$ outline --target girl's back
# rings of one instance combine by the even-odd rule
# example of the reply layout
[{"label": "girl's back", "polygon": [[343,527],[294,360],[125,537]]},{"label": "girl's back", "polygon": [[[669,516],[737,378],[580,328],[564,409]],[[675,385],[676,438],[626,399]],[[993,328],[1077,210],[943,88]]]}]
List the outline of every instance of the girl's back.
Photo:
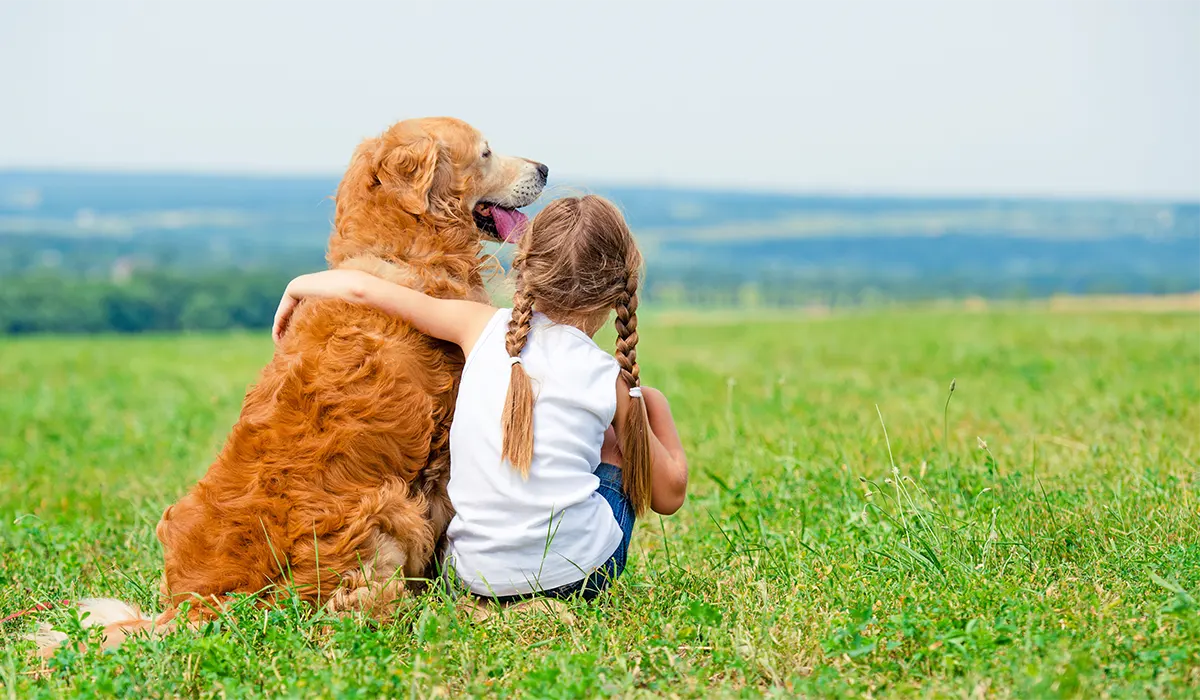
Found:
[{"label": "girl's back", "polygon": [[450,439],[452,465],[449,494],[457,512],[449,528],[450,556],[457,574],[475,593],[502,596],[552,588],[575,581],[604,562],[621,541],[622,532],[607,502],[597,492],[599,481],[595,475],[605,431],[615,417],[617,361],[577,327],[554,323],[538,312],[533,315],[531,330],[520,357],[534,385],[534,449],[528,479],[501,459],[503,437],[502,418],[510,380],[511,360],[504,341],[512,310],[498,309],[476,343],[464,367]]}]

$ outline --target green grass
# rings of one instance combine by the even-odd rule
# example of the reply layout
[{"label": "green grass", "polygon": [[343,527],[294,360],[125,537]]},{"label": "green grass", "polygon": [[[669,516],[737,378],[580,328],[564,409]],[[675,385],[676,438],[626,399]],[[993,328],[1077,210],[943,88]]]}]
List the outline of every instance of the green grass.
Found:
[{"label": "green grass", "polygon": [[[907,313],[700,326],[644,320],[643,375],[670,395],[693,465],[689,501],[677,516],[639,523],[629,568],[614,590],[593,605],[574,605],[574,625],[538,611],[508,613],[477,624],[436,593],[413,599],[386,625],[328,618],[290,605],[267,611],[246,606],[203,631],[132,643],[113,653],[63,651],[43,673],[27,656],[34,617],[8,623],[0,631],[0,697],[95,695],[233,697],[628,696],[943,697],[1198,697],[1200,682],[1200,320],[1196,314]],[[161,556],[152,530],[161,511],[202,474],[238,412],[242,393],[271,352],[266,334],[255,336],[0,340],[0,617],[42,601],[106,594],[153,609]],[[53,611],[38,618],[64,623],[67,613]]]}]

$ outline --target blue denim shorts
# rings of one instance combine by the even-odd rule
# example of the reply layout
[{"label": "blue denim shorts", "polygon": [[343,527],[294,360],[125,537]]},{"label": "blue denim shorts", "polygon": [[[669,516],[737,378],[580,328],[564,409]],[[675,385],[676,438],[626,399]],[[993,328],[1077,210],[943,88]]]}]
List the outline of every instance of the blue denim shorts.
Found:
[{"label": "blue denim shorts", "polygon": [[566,598],[580,594],[585,600],[591,600],[612,584],[621,574],[626,566],[628,551],[635,523],[633,506],[623,489],[622,472],[619,467],[602,462],[594,472],[600,481],[597,491],[608,503],[622,532],[622,539],[611,557],[583,580],[532,594],[521,594],[497,597],[476,594],[479,598],[491,599],[501,603],[513,602],[529,598],[535,595],[553,598]]}]

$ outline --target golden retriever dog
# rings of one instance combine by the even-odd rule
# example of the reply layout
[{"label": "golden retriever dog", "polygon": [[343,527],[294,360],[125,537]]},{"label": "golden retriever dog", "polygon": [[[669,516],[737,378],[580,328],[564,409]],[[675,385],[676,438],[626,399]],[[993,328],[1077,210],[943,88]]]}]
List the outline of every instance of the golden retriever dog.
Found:
[{"label": "golden retriever dog", "polygon": [[[239,420],[207,474],[180,500],[166,509],[155,531],[165,553],[161,595],[166,612],[153,620],[117,600],[81,600],[89,625],[105,625],[105,646],[116,646],[127,634],[171,627],[181,604],[190,600],[193,619],[213,614],[231,594],[252,594],[267,600],[291,591],[312,604],[337,612],[356,610],[382,615],[415,579],[425,578],[452,513],[446,490],[449,471],[448,435],[463,357],[457,347],[423,335],[401,320],[366,307],[335,300],[303,301],[269,364],[247,394]],[[496,154],[477,130],[454,118],[404,120],[359,146],[336,194],[336,215],[327,256],[330,267],[357,269],[442,297],[486,299],[480,269],[481,239],[507,240],[518,234],[526,219],[516,208],[533,203],[545,185],[548,169],[538,162]],[[65,636],[45,631],[38,638],[41,653],[48,655]]]}]

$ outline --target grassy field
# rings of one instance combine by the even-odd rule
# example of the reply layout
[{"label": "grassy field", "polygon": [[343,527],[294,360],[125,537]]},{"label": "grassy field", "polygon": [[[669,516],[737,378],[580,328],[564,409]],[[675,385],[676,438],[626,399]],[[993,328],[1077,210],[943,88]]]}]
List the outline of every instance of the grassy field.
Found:
[{"label": "grassy field", "polygon": [[[644,323],[644,377],[671,396],[693,464],[689,501],[677,516],[639,523],[629,569],[614,590],[593,605],[573,604],[573,624],[539,610],[506,612],[479,623],[437,593],[413,599],[386,625],[328,618],[288,604],[268,611],[247,606],[203,631],[132,643],[112,654],[63,652],[45,669],[30,661],[24,636],[39,619],[66,623],[65,611],[22,618],[0,628],[0,697],[127,696],[263,697],[602,696],[958,697],[1198,697],[1200,682],[1200,313],[919,312],[720,323]],[[162,510],[203,473],[236,416],[243,392],[272,350],[266,333],[251,336],[0,340],[0,618],[40,601],[99,595],[121,597],[153,611],[161,557],[152,530]]]}]

